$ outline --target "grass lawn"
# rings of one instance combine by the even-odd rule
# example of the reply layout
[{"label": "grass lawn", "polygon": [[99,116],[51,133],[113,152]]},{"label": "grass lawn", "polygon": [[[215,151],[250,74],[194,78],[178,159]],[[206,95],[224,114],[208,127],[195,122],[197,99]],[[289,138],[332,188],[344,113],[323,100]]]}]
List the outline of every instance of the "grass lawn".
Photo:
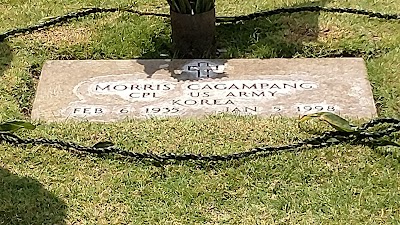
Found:
[{"label": "grass lawn", "polygon": [[[400,149],[388,147],[375,149],[361,146],[342,145],[300,152],[293,152],[220,163],[177,163],[159,167],[145,161],[135,161],[111,156],[102,158],[89,155],[82,155],[46,147],[17,147],[1,143],[0,148],[0,225],[5,224],[400,224]],[[227,50],[221,58],[315,57],[358,56],[366,60],[369,76],[380,116],[398,117],[400,106],[400,21],[389,21],[348,14],[316,13],[299,13],[272,16],[236,24],[222,24],[217,27],[218,46]],[[109,59],[160,58],[160,54],[170,54],[170,19],[157,17],[142,17],[127,13],[109,13],[87,16],[63,25],[6,40],[0,44],[0,122],[16,118],[28,120],[41,66],[48,59]],[[222,115],[195,119],[159,119],[126,121],[112,124],[90,123],[43,123],[36,130],[17,133],[23,136],[54,138],[90,145],[103,140],[111,140],[119,146],[141,152],[160,152],[218,154],[238,152],[257,146],[286,144],[313,136],[309,131],[322,132],[331,129],[323,124],[309,123],[306,128],[298,128],[296,119],[275,117],[267,118]],[[43,17],[61,15],[87,6],[115,7],[131,4],[140,11],[168,13],[167,1],[157,0],[120,1],[70,0],[44,1],[0,0],[0,32],[37,23]],[[400,13],[400,0],[323,0],[314,2],[302,0],[217,0],[217,15],[238,15],[284,7],[319,5],[331,7],[350,7],[388,13]]]}]

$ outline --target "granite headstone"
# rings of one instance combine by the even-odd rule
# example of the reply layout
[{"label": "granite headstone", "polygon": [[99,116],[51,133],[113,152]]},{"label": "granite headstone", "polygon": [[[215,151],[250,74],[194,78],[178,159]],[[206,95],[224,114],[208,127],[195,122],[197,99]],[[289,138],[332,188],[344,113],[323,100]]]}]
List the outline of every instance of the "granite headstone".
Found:
[{"label": "granite headstone", "polygon": [[76,119],[94,121],[114,121],[126,118],[141,118],[174,116],[185,117],[199,116],[221,112],[238,114],[268,116],[273,115],[294,116],[321,111],[331,112],[344,116],[371,118],[377,115],[364,61],[359,58],[330,58],[328,59],[246,59],[212,60],[91,60],[47,61],[43,67],[33,107],[32,118],[47,121],[64,121],[68,119]]}]

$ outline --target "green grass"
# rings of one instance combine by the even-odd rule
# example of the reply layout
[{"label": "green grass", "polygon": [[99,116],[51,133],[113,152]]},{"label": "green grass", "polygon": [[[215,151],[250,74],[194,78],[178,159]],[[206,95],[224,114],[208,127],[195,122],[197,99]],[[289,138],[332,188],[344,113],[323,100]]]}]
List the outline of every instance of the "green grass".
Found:
[{"label": "green grass", "polygon": [[[78,154],[46,147],[18,147],[2,144],[0,148],[0,224],[400,224],[400,179],[399,149],[389,147],[373,149],[367,147],[344,145],[301,152],[279,154],[221,163],[178,163],[158,167],[146,161],[134,161],[113,156],[99,157]],[[330,57],[349,53],[364,57],[380,116],[398,117],[400,108],[400,22],[374,19],[354,15],[323,13],[300,13],[289,15],[282,15],[230,25],[222,24],[217,27],[218,46],[227,50],[221,58]],[[45,61],[51,59],[107,59],[160,58],[160,54],[170,54],[170,27],[168,19],[153,17],[140,17],[125,12],[86,16],[61,26],[10,39],[0,45],[0,121],[12,119],[28,119],[37,83],[37,75]],[[159,152],[221,154],[247,150],[255,146],[288,144],[311,136],[310,131],[321,132],[331,128],[311,122],[299,129],[295,119],[275,117],[269,118],[226,116],[211,116],[199,119],[166,119],[136,120],[110,124],[88,123],[60,123],[42,124],[36,130],[18,134],[28,137],[56,138],[88,145],[101,141],[111,140],[119,146],[141,152]],[[116,1],[73,0],[43,1],[2,0],[0,4],[0,32],[35,23],[44,17],[59,15],[84,7],[94,6],[113,7],[134,4],[126,0]],[[245,3],[232,0],[216,1],[217,15],[238,15],[287,6],[303,6],[316,4],[334,7],[352,7],[388,13],[400,13],[400,0],[326,1],[315,2],[290,0],[250,0]],[[140,0],[133,6],[142,11],[168,13],[167,1]]]}]

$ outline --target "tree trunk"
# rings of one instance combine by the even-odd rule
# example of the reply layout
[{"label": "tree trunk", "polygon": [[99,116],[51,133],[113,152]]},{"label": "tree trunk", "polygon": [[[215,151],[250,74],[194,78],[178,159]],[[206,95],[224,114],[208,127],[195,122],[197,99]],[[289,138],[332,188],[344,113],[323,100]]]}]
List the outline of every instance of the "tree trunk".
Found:
[{"label": "tree trunk", "polygon": [[175,57],[182,58],[211,58],[215,57],[216,51],[216,43],[215,39],[216,29],[215,24],[216,20],[215,13],[215,7],[213,9],[207,12],[202,13],[193,15],[187,14],[183,14],[175,12],[171,10],[172,41]]}]

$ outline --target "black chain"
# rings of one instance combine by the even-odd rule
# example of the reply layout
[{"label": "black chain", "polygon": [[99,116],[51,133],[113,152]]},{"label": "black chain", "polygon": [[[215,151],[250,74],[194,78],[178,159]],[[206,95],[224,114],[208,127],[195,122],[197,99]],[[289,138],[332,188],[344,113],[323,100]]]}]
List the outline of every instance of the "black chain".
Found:
[{"label": "black chain", "polygon": [[266,17],[274,15],[288,13],[311,12],[321,12],[342,13],[346,13],[367,16],[371,18],[376,18],[388,20],[400,20],[400,14],[386,14],[370,11],[358,9],[346,8],[333,8],[318,6],[304,6],[306,7],[283,8],[279,8],[274,10],[258,12],[246,15],[231,17],[218,17],[217,22],[228,22],[233,23],[242,21],[256,19],[254,18]]},{"label": "black chain", "polygon": [[[369,122],[362,125],[358,131],[350,134],[341,132],[327,132],[319,136],[314,137],[292,144],[280,146],[269,146],[257,147],[247,151],[237,153],[222,155],[207,155],[187,153],[188,154],[179,154],[169,153],[161,154],[133,152],[116,147],[98,148],[79,145],[75,143],[40,138],[38,139],[24,139],[9,133],[0,133],[0,141],[3,142],[16,145],[40,145],[53,147],[58,149],[77,150],[75,151],[96,154],[115,154],[136,159],[146,159],[158,162],[164,162],[169,160],[182,161],[194,160],[203,161],[225,161],[239,159],[261,154],[267,155],[284,151],[297,151],[304,150],[308,148],[319,148],[344,143],[357,144],[374,146],[394,144],[391,142],[380,142],[379,139],[392,135],[400,130],[400,120],[392,118],[380,118]],[[329,8],[318,6],[308,6],[310,7],[287,8],[281,8],[273,10],[254,13],[247,15],[228,17],[218,17],[216,22],[223,23],[236,23],[242,21],[251,20],[257,18],[286,13],[316,12],[348,13],[389,20],[400,20],[400,15],[394,14],[385,14],[364,10],[344,8]],[[64,23],[72,19],[75,19],[96,13],[117,12],[127,12],[142,15],[148,15],[164,17],[169,17],[168,14],[149,13],[141,12],[128,8],[84,8],[76,12],[72,12],[65,15],[51,18],[41,23],[23,28],[18,28],[12,29],[0,34],[0,43],[7,38],[44,29],[51,26]],[[367,130],[385,123],[390,126],[379,131],[370,132]]]},{"label": "black chain", "polygon": [[[266,11],[258,12],[246,15],[228,17],[228,16],[217,17],[217,23],[236,23],[242,21],[250,20],[261,17],[266,17],[279,14],[289,13],[312,12],[346,13],[367,16],[371,18],[376,18],[388,20],[400,20],[400,14],[387,14],[359,9],[343,8],[331,8],[319,6],[308,6],[304,7],[282,8]],[[121,8],[108,8],[95,7],[91,8],[85,8],[78,11],[69,13],[65,15],[49,18],[47,20],[40,23],[23,28],[17,28],[11,29],[3,33],[0,33],[0,42],[3,42],[7,38],[23,34],[25,34],[53,26],[53,25],[65,23],[65,22],[92,14],[99,13],[124,12],[133,13],[142,16],[150,16],[169,17],[169,14],[142,12],[125,7]]]},{"label": "black chain", "polygon": [[[191,160],[198,161],[224,161],[235,160],[257,155],[264,156],[285,151],[299,151],[307,149],[325,147],[338,144],[349,143],[355,145],[380,146],[396,144],[393,142],[383,142],[378,139],[380,139],[400,131],[400,120],[392,118],[379,118],[368,122],[362,125],[358,131],[353,133],[345,133],[336,131],[332,132],[326,132],[319,136],[314,137],[288,145],[278,146],[267,146],[257,147],[247,151],[230,154],[220,155],[207,155],[187,153],[183,154],[167,153],[162,154],[131,152],[133,151],[126,150],[113,146],[105,148],[88,147],[69,142],[39,138],[40,139],[23,139],[11,133],[0,133],[0,142],[3,142],[15,145],[23,145],[48,146],[63,150],[73,150],[84,153],[88,153],[101,155],[108,154],[115,154],[135,159],[143,160],[151,160],[162,163],[168,161],[187,161]],[[382,130],[378,129],[381,124],[390,125]],[[368,129],[377,127],[378,131],[369,132]]]}]

